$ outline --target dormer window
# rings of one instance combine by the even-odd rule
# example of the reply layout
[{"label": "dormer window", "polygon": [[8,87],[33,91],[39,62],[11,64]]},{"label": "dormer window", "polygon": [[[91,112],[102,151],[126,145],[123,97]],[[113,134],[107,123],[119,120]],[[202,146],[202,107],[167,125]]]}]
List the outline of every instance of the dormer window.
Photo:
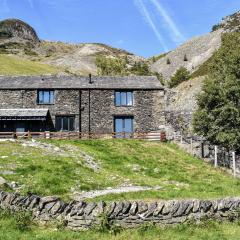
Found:
[{"label": "dormer window", "polygon": [[54,90],[39,90],[38,93],[38,101],[37,99],[38,104],[54,104]]},{"label": "dormer window", "polygon": [[133,92],[131,91],[116,91],[115,94],[115,106],[133,106]]}]

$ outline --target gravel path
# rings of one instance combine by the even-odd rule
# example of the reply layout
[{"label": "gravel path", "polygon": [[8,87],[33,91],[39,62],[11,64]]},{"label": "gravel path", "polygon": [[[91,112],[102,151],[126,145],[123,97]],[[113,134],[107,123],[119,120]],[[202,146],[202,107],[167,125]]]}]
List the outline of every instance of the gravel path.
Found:
[{"label": "gravel path", "polygon": [[76,193],[73,195],[73,199],[77,201],[80,201],[86,199],[93,198],[110,194],[116,194],[132,192],[136,192],[154,190],[160,190],[164,188],[159,186],[154,187],[138,186],[121,186],[123,187],[115,188],[110,188],[102,190],[98,190],[86,192],[80,193]]}]

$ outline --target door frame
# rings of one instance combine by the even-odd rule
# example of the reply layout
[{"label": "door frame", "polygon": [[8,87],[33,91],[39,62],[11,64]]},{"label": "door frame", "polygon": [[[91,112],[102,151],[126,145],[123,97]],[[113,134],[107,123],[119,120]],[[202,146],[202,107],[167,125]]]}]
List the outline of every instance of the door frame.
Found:
[{"label": "door frame", "polygon": [[[128,133],[132,135],[134,132],[134,116],[132,115],[114,115],[113,118],[113,131],[116,135],[116,121],[117,117],[119,119],[132,119],[132,124],[131,129],[132,127],[132,132],[130,133]],[[125,135],[124,133],[124,137],[125,139]],[[127,131],[126,133],[128,134]]]}]

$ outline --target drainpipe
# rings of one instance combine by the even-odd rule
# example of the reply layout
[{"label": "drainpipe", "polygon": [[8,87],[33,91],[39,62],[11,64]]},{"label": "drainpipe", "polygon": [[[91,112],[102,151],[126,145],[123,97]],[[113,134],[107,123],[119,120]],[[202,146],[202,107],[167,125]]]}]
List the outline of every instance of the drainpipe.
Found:
[{"label": "drainpipe", "polygon": [[[89,97],[88,102],[89,109],[88,116],[89,120],[89,124],[88,129],[89,135],[90,137],[91,129],[91,91],[89,86],[89,95],[88,93]],[[91,73],[90,75],[89,73],[89,84],[93,84],[92,77]]]},{"label": "drainpipe", "polygon": [[79,90],[79,132],[82,132],[82,90]]}]

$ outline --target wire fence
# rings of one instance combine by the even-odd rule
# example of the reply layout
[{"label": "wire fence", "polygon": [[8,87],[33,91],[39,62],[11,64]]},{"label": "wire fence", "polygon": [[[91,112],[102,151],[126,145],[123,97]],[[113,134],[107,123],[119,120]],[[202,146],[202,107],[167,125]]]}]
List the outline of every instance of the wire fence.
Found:
[{"label": "wire fence", "polygon": [[193,155],[208,161],[217,168],[218,167],[222,167],[231,170],[232,174],[236,177],[240,177],[240,156],[237,152],[233,151],[230,151],[225,148],[221,146],[214,145],[207,141],[203,138],[198,136],[185,136],[181,134],[174,134],[168,139],[170,139],[178,143],[184,150]]}]

